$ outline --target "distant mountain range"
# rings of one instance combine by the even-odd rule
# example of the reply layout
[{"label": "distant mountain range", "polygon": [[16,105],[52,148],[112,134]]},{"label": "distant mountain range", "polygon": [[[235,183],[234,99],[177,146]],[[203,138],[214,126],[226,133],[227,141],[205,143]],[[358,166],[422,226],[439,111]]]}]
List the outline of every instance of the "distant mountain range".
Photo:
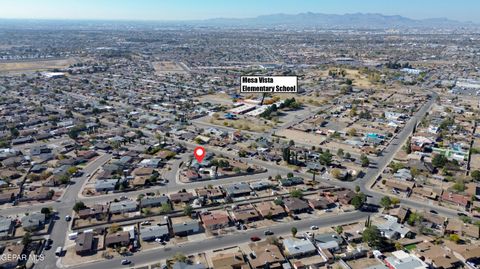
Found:
[{"label": "distant mountain range", "polygon": [[418,19],[413,19],[397,15],[389,16],[376,13],[359,13],[339,15],[306,12],[298,14],[280,14],[264,15],[252,18],[220,18],[203,20],[189,21],[187,23],[194,23],[199,25],[212,26],[228,26],[261,27],[272,27],[277,26],[309,28],[339,28],[343,29],[352,28],[372,28],[376,29],[395,28],[439,28],[478,27],[479,25],[472,22],[461,22],[444,18]]}]

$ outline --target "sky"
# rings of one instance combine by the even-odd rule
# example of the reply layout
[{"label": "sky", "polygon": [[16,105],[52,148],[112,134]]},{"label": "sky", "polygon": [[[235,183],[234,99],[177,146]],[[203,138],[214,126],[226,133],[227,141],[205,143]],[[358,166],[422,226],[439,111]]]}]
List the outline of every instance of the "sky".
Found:
[{"label": "sky", "polygon": [[0,18],[54,19],[88,19],[121,20],[190,20],[214,18],[245,18],[278,13],[295,14],[305,12],[336,14],[355,13],[380,13],[386,15],[400,15],[415,19],[443,17],[461,21],[471,21],[480,23],[480,1],[476,0],[0,0]]}]

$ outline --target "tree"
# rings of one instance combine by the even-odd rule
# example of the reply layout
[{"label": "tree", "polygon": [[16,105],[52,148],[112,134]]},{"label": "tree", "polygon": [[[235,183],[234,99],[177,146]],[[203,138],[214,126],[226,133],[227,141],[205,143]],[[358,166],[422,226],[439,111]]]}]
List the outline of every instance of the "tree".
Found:
[{"label": "tree", "polygon": [[281,198],[277,198],[273,201],[275,205],[280,205],[280,206],[284,204],[283,200]]},{"label": "tree", "polygon": [[31,233],[30,232],[26,232],[22,238],[22,240],[21,241],[24,246],[28,246],[32,240],[31,235]]},{"label": "tree", "polygon": [[389,200],[391,200],[391,204],[394,206],[398,205],[400,203],[400,199],[396,197],[394,197]]},{"label": "tree", "polygon": [[432,160],[432,165],[437,168],[440,168],[445,166],[448,161],[446,157],[444,155],[438,154],[434,156]]},{"label": "tree", "polygon": [[287,173],[287,178],[292,178],[293,177],[293,173],[292,172],[288,172],[290,173]]},{"label": "tree", "polygon": [[407,218],[407,223],[412,226],[414,226],[416,224],[421,223],[423,218],[422,215],[416,212],[411,212],[408,219]]},{"label": "tree", "polygon": [[171,204],[166,203],[164,204],[162,204],[161,209],[161,213],[162,213],[166,214],[171,212],[172,210],[172,209],[170,205]]},{"label": "tree", "polygon": [[73,208],[73,209],[77,214],[80,210],[85,209],[87,208],[83,202],[79,201],[80,202],[76,202]]},{"label": "tree", "polygon": [[379,229],[375,226],[370,226],[365,229],[362,234],[362,241],[368,244],[370,247],[377,248],[381,247],[383,244],[383,238]]},{"label": "tree", "polygon": [[357,132],[355,128],[350,128],[347,132],[348,135],[354,137],[352,136],[356,136]]},{"label": "tree", "polygon": [[330,166],[331,162],[332,164],[332,159],[333,155],[328,151],[324,151],[320,156],[319,160],[322,165]]},{"label": "tree", "polygon": [[398,250],[402,250],[404,248],[403,245],[398,242],[395,242],[395,249]]},{"label": "tree", "polygon": [[463,180],[462,179],[458,179],[454,185],[453,184],[453,189],[458,192],[463,192],[465,189],[465,184]]},{"label": "tree", "polygon": [[335,168],[331,170],[330,173],[333,177],[337,179],[341,179],[342,175],[342,174],[340,170],[341,169]]},{"label": "tree", "polygon": [[480,181],[480,170],[476,170],[472,172],[471,171],[471,176],[473,180],[478,181]]},{"label": "tree", "polygon": [[293,189],[295,190],[290,191],[290,196],[296,198],[301,198],[303,197],[303,193],[302,190],[297,189]]},{"label": "tree", "polygon": [[12,138],[15,138],[19,136],[19,132],[18,129],[14,128],[11,128],[10,130],[10,134]]},{"label": "tree", "polygon": [[450,234],[449,239],[454,242],[458,244],[459,240],[460,242],[460,237],[456,234]]},{"label": "tree", "polygon": [[193,211],[193,207],[189,205],[188,205],[184,207],[183,212],[186,216],[191,216],[191,215]]},{"label": "tree", "polygon": [[348,151],[346,154],[345,152],[344,158],[349,160],[350,158],[351,160],[351,155]]},{"label": "tree", "polygon": [[181,262],[185,263],[187,260],[187,256],[186,256],[182,253],[178,253],[180,252],[176,253],[173,257],[173,260],[176,262]]},{"label": "tree", "polygon": [[391,200],[389,196],[386,196],[382,197],[380,201],[380,205],[386,209],[388,209],[391,205],[392,204]]},{"label": "tree", "polygon": [[352,198],[351,203],[357,211],[366,201],[366,195],[361,192],[359,192]]},{"label": "tree", "polygon": [[361,186],[357,185],[355,187],[355,192],[358,193],[360,192],[360,187]]},{"label": "tree", "polygon": [[340,148],[337,150],[337,156],[341,158],[345,157],[344,156],[344,150]]},{"label": "tree", "polygon": [[298,231],[296,227],[292,227],[291,230],[292,236],[295,237]]},{"label": "tree", "polygon": [[52,213],[51,212],[50,208],[46,207],[45,207],[41,209],[41,213],[47,216],[48,216]]},{"label": "tree", "polygon": [[368,158],[365,154],[362,154],[360,157],[362,167],[368,167],[370,163],[369,159]]},{"label": "tree", "polygon": [[411,139],[410,136],[407,140],[405,145],[404,146],[404,150],[406,154],[410,154],[411,152]]},{"label": "tree", "polygon": [[336,226],[335,230],[338,235],[339,233],[339,235],[343,233],[343,227],[341,226]]},{"label": "tree", "polygon": [[109,230],[109,233],[115,233],[121,230],[122,228],[117,224],[115,223],[111,225],[108,230]]},{"label": "tree", "polygon": [[78,170],[78,168],[74,166],[71,167],[70,166],[67,170],[67,172],[70,176],[71,175],[75,174]]}]

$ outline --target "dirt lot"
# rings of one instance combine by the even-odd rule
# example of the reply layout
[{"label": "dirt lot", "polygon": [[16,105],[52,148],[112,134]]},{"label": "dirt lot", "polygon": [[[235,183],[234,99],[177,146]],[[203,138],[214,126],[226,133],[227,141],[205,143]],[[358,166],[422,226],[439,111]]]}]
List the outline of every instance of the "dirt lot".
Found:
[{"label": "dirt lot", "polygon": [[284,136],[288,138],[288,139],[292,139],[296,142],[306,144],[314,145],[318,145],[323,142],[326,138],[325,136],[317,135],[300,131],[288,129],[285,129],[275,133],[279,136]]},{"label": "dirt lot", "polygon": [[75,58],[67,58],[65,59],[47,60],[29,61],[7,62],[0,62],[0,73],[19,73],[28,72],[41,71],[49,69],[60,68],[65,68],[79,61]]},{"label": "dirt lot", "polygon": [[157,75],[178,74],[186,74],[188,73],[186,69],[180,63],[169,61],[162,61],[158,62],[154,62],[153,65]]}]

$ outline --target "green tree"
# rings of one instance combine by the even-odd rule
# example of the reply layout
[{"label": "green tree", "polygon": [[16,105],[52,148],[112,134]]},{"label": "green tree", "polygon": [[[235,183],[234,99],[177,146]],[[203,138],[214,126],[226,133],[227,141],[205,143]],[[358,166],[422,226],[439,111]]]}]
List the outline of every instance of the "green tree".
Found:
[{"label": "green tree", "polygon": [[287,173],[287,178],[292,178],[294,176],[292,172],[288,172],[290,173]]},{"label": "green tree", "polygon": [[78,203],[77,201],[73,207],[73,210],[77,213],[81,210],[87,208],[83,202],[79,201]]},{"label": "green tree", "polygon": [[295,237],[298,231],[296,227],[292,227],[291,230],[292,236]]},{"label": "green tree", "polygon": [[48,216],[52,213],[51,212],[50,208],[46,207],[45,207],[41,209],[41,213],[47,216]]},{"label": "green tree", "polygon": [[339,158],[343,158],[344,156],[344,150],[340,148],[337,150],[337,155]]},{"label": "green tree", "polygon": [[357,211],[366,201],[366,195],[361,192],[359,192],[352,198],[351,203]]},{"label": "green tree", "polygon": [[324,151],[320,156],[319,160],[322,165],[330,166],[332,162],[332,159],[333,155],[328,151]]},{"label": "green tree", "polygon": [[26,232],[23,236],[21,241],[24,246],[28,246],[32,241],[31,233],[30,232]]},{"label": "green tree", "polygon": [[343,227],[341,226],[336,226],[335,230],[338,235],[339,233],[339,235],[343,233]]},{"label": "green tree", "polygon": [[386,196],[382,197],[380,201],[380,205],[386,209],[390,208],[391,204],[392,204],[391,200],[389,196]]},{"label": "green tree", "polygon": [[480,170],[474,170],[476,171],[472,171],[471,174],[472,179],[476,181],[480,181]]},{"label": "green tree", "polygon": [[458,192],[463,192],[465,189],[465,184],[463,180],[462,179],[458,179],[454,185],[453,184],[453,189]]},{"label": "green tree", "polygon": [[183,212],[186,216],[191,216],[191,215],[193,211],[193,207],[189,205],[188,205],[184,207]]},{"label": "green tree", "polygon": [[460,240],[460,239],[459,235],[455,234],[450,234],[449,237],[450,240],[458,244]]},{"label": "green tree", "polygon": [[362,167],[368,167],[370,163],[369,159],[368,158],[365,154],[362,154],[360,157]]},{"label": "green tree", "polygon": [[360,187],[361,186],[357,185],[355,187],[355,192],[358,193],[360,192]]},{"label": "green tree", "polygon": [[170,205],[171,204],[166,203],[164,204],[162,204],[161,209],[161,213],[166,214],[170,213],[171,211],[172,213],[172,209]]},{"label": "green tree", "polygon": [[368,227],[363,231],[362,236],[362,241],[368,244],[370,247],[377,248],[381,247],[383,244],[383,238],[380,231],[377,227],[372,225],[373,226]]},{"label": "green tree", "polygon": [[445,166],[448,161],[446,157],[445,156],[441,154],[438,154],[434,156],[432,160],[432,165],[437,168],[440,168]]},{"label": "green tree", "polygon": [[302,190],[298,189],[295,189],[290,191],[290,196],[296,198],[301,198],[303,197],[303,193]]},{"label": "green tree", "polygon": [[404,246],[403,248],[403,245],[398,242],[395,242],[395,249],[398,250],[403,250]]}]

